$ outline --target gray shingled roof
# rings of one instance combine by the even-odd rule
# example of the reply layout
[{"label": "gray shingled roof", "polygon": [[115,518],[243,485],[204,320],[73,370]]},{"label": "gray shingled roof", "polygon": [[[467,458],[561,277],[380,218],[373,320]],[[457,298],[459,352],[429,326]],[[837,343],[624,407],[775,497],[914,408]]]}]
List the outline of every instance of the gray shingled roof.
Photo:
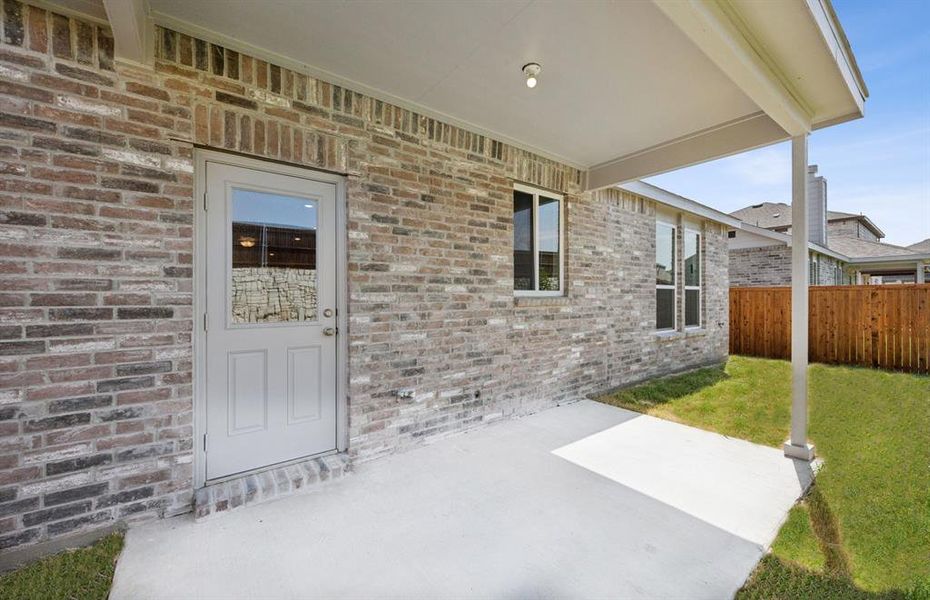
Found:
[{"label": "gray shingled roof", "polygon": [[760,204],[751,206],[740,209],[729,214],[745,222],[763,228],[768,229],[777,227],[788,226],[791,224],[791,210],[790,205],[783,203],[776,203],[767,202]]},{"label": "gray shingled roof", "polygon": [[[767,229],[784,228],[791,225],[791,209],[790,204],[765,202],[760,204],[749,206],[730,213],[730,215],[752,225]],[[827,221],[833,221],[851,219],[860,219],[880,237],[884,237],[884,233],[879,230],[866,216],[838,211],[827,210]]]},{"label": "gray shingled roof", "polygon": [[835,236],[828,237],[828,248],[852,258],[886,256],[890,257],[897,256],[911,255],[916,253],[914,250],[892,244],[876,242],[859,238]]},{"label": "gray shingled roof", "polygon": [[907,248],[915,253],[930,253],[930,238],[928,238],[919,242],[908,246]]}]

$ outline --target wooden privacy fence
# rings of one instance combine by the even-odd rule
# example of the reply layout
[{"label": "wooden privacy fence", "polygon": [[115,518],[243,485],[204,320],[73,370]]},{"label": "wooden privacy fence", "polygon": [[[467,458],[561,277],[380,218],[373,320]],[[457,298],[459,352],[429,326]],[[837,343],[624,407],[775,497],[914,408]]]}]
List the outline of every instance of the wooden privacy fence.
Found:
[{"label": "wooden privacy fence", "polygon": [[[809,361],[855,365],[921,373],[930,373],[930,284],[905,285],[840,286],[813,286],[809,288]],[[790,359],[791,287],[756,287],[752,288],[731,288],[729,302],[730,354]]]}]

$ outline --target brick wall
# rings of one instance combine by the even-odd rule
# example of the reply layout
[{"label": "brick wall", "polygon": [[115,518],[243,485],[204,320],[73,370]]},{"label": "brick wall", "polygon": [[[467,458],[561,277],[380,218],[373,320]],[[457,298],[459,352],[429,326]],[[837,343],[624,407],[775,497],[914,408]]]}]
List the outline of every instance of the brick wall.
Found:
[{"label": "brick wall", "polygon": [[881,241],[869,228],[865,226],[857,219],[848,219],[844,220],[832,221],[828,223],[828,235],[836,237],[849,237],[863,239],[876,242]]},{"label": "brick wall", "polygon": [[[734,249],[729,251],[729,269],[730,285],[736,287],[791,286],[791,248],[787,246],[767,246],[768,247]],[[819,253],[810,253],[817,258],[817,267],[819,275],[818,285],[844,285],[848,283],[835,267],[843,265],[838,260]]]},{"label": "brick wall", "polygon": [[817,268],[818,276],[817,285],[845,285],[848,283],[843,272],[837,269],[843,267],[843,263],[832,257],[824,255],[819,253],[815,253],[817,258]]},{"label": "brick wall", "polygon": [[[620,191],[582,193],[582,172],[499,142],[228,49],[160,29],[154,68],[114,64],[109,30],[11,0],[5,0],[0,58],[0,354],[0,548],[8,548],[122,520],[145,519],[189,510],[192,491],[192,157],[195,144],[346,173],[348,212],[350,453],[361,461],[507,416],[526,414],[584,394],[687,367],[723,360],[727,352],[726,238],[720,225],[705,225],[705,331],[660,338],[654,334],[654,204]],[[563,192],[567,201],[566,298],[514,300],[512,289],[512,185],[516,180]],[[413,399],[396,398],[397,388],[415,388]]]}]

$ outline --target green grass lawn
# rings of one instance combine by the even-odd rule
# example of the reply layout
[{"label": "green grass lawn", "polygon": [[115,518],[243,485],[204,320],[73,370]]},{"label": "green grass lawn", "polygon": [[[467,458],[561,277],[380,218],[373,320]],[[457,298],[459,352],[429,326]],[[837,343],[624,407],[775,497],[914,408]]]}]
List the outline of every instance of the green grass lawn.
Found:
[{"label": "green grass lawn", "polygon": [[[793,509],[773,544],[772,555],[763,560],[739,597],[750,598],[849,597],[930,597],[930,377],[865,369],[812,364],[810,368],[810,438],[825,463],[810,493]],[[790,362],[733,356],[724,367],[707,369],[651,382],[601,398],[603,402],[728,435],[779,448],[787,437],[790,420]]]},{"label": "green grass lawn", "polygon": [[0,577],[0,600],[104,600],[108,597],[117,559],[123,544],[123,534],[110,534],[89,547],[66,551],[31,564],[19,570]]}]

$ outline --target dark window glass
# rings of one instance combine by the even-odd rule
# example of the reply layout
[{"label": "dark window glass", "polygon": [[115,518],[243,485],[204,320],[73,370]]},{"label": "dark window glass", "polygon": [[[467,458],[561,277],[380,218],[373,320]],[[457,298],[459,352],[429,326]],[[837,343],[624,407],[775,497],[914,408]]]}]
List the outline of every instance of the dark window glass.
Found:
[{"label": "dark window glass", "polygon": [[685,327],[695,327],[700,325],[700,289],[685,289]]},{"label": "dark window glass", "polygon": [[559,200],[540,196],[538,200],[539,270],[538,278],[540,291],[558,291],[560,287],[560,262],[559,257],[560,247],[559,224]]},{"label": "dark window glass", "polygon": [[675,272],[674,257],[675,251],[674,228],[668,225],[657,223],[656,230],[656,281],[657,285],[674,285],[675,281]]},{"label": "dark window glass", "polygon": [[685,286],[692,286],[696,287],[700,285],[700,238],[699,234],[692,232],[686,232],[684,237],[685,267]]},{"label": "dark window glass", "polygon": [[670,288],[658,288],[656,291],[656,325],[657,329],[673,329],[675,325],[675,290]]},{"label": "dark window glass", "polygon": [[514,191],[513,225],[514,229],[514,290],[534,290],[533,272],[534,268],[533,247],[534,243],[533,236],[534,227],[533,218],[533,195],[519,191]]}]

